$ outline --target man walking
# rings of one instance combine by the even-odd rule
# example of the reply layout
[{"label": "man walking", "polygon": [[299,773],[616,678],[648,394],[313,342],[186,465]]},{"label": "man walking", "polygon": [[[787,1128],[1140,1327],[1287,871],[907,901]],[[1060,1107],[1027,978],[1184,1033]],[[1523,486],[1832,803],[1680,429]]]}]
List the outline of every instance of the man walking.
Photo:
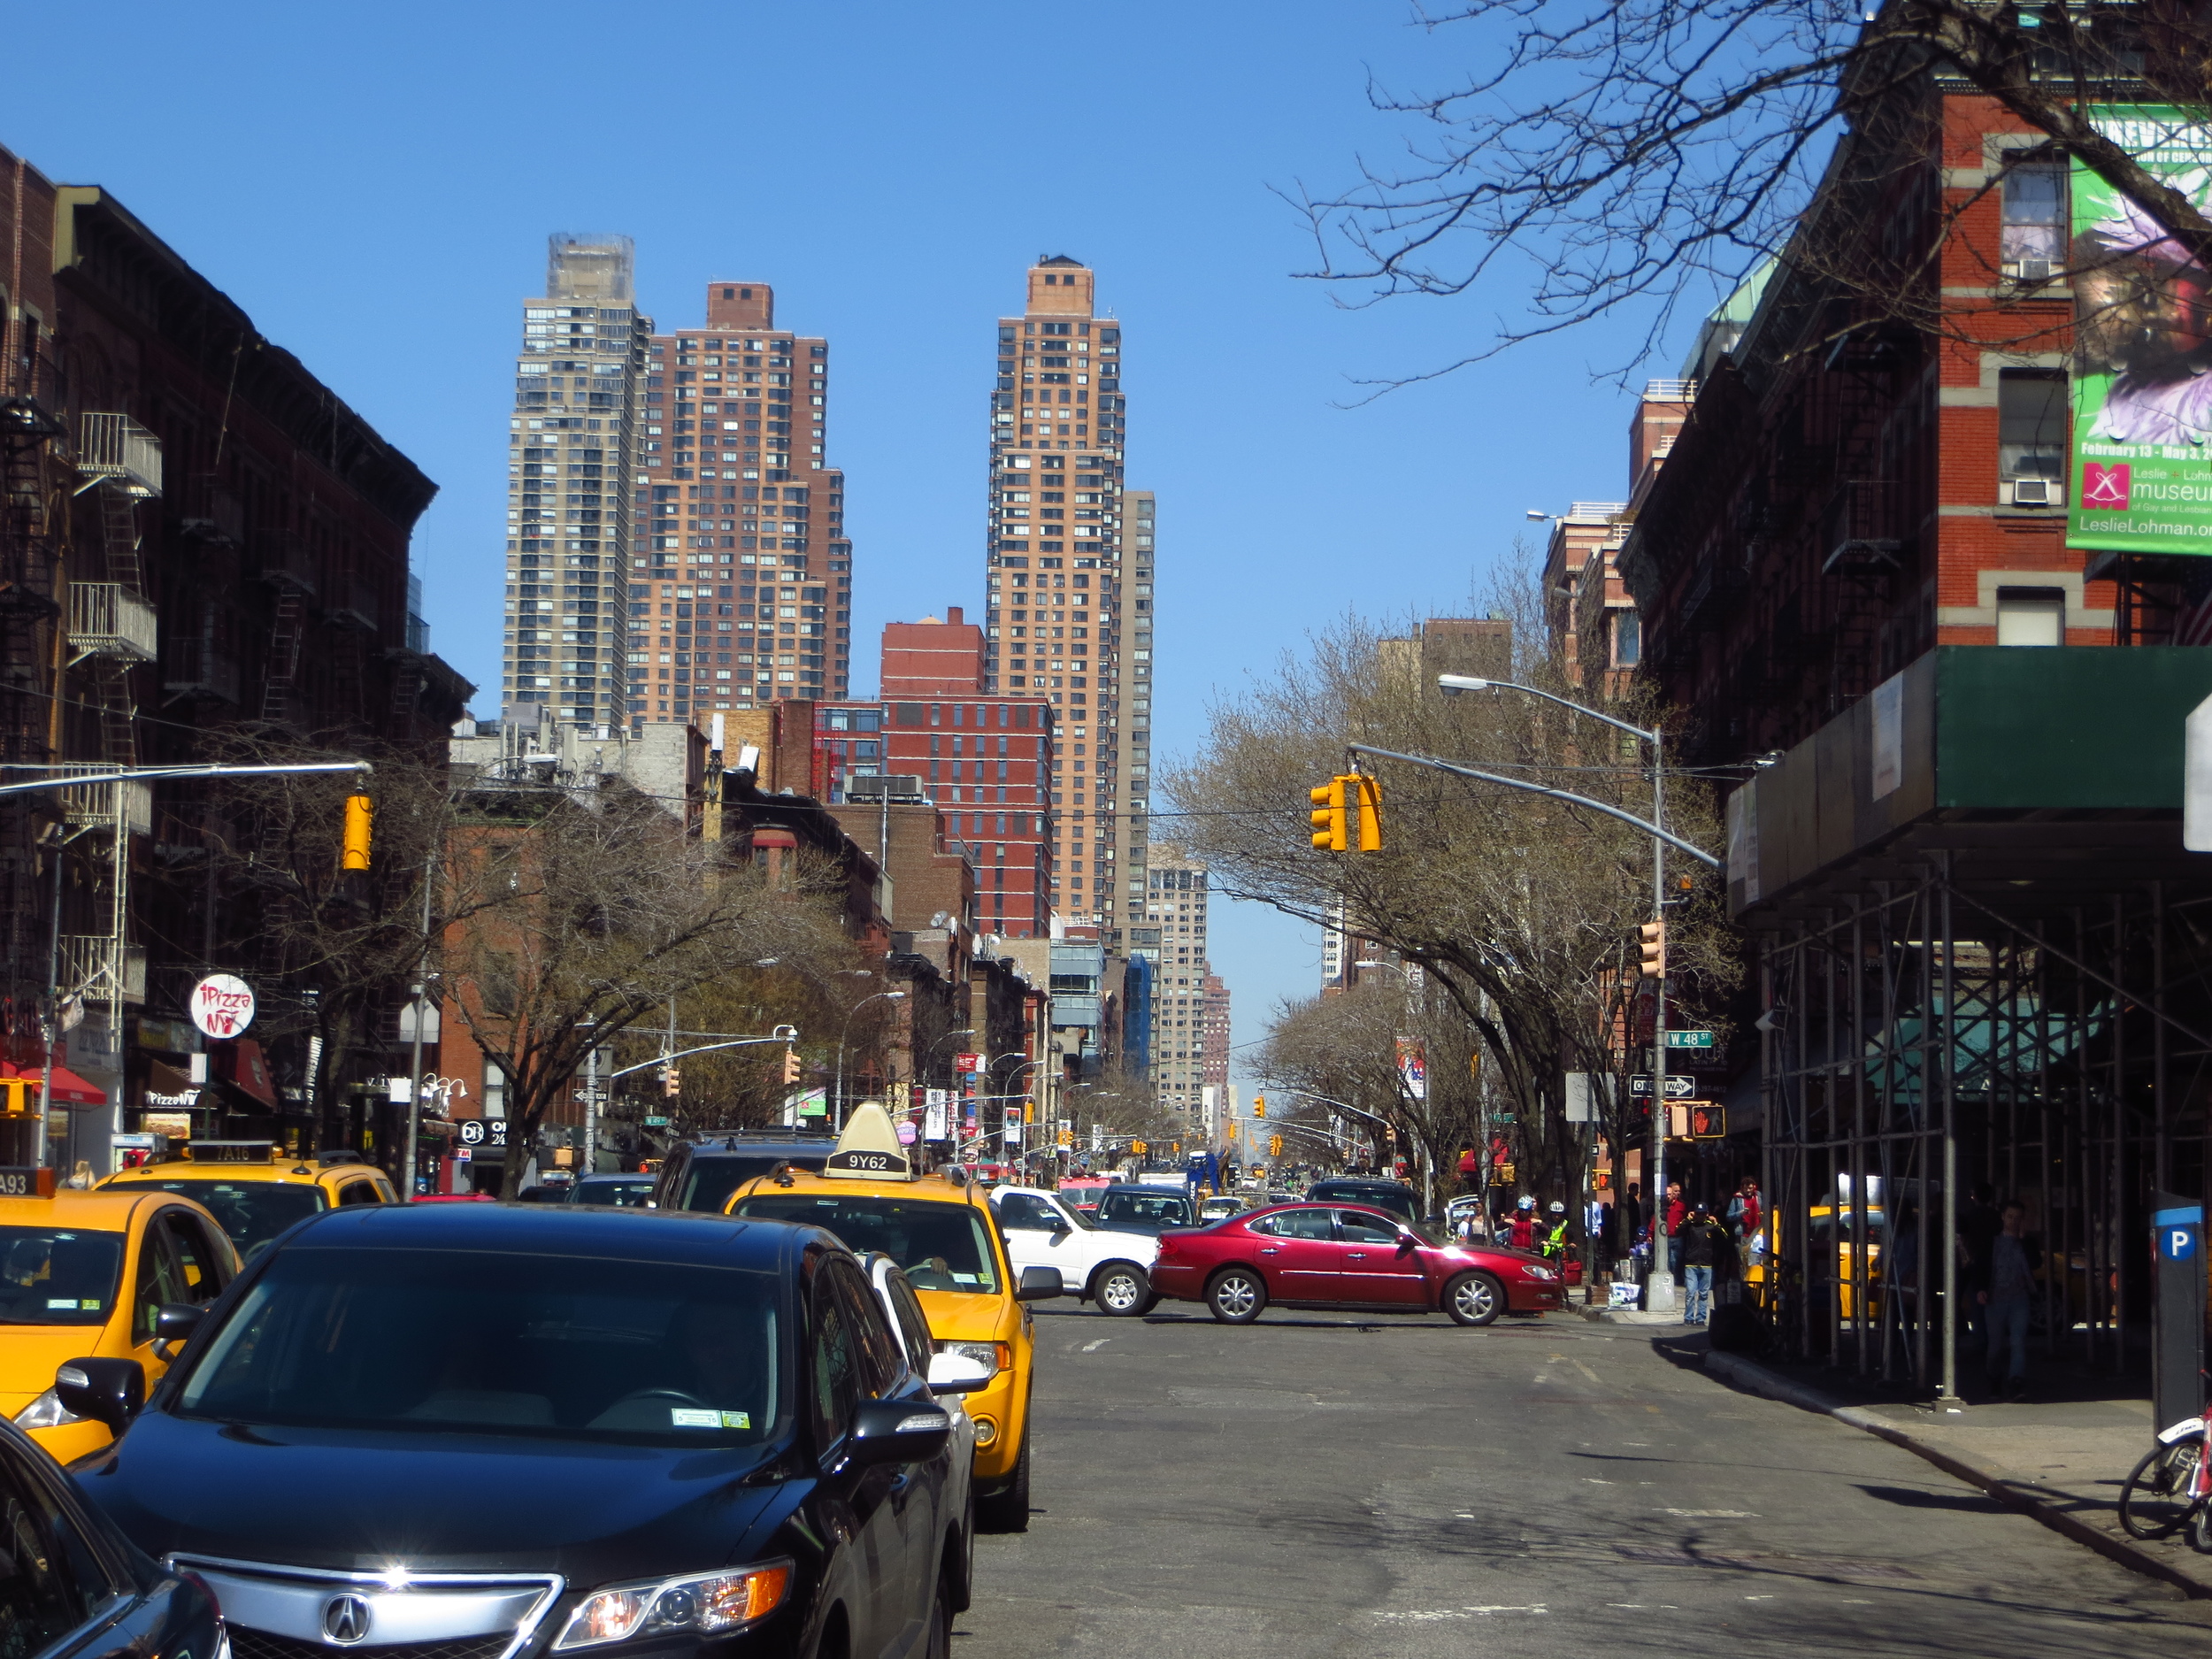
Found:
[{"label": "man walking", "polygon": [[2024,1394],[2028,1326],[2034,1286],[2033,1274],[2041,1266],[2041,1251],[2024,1233],[2025,1210],[2017,1201],[2005,1202],[1999,1213],[2001,1228],[1989,1242],[1986,1281],[1978,1294],[1986,1333],[1985,1371],[1990,1390],[2016,1400]]},{"label": "man walking", "polygon": [[1678,1281],[1681,1276],[1683,1263],[1681,1233],[1686,1223],[1689,1212],[1683,1196],[1681,1183],[1670,1181],[1665,1189],[1664,1217],[1668,1245],[1667,1257],[1669,1272]]},{"label": "man walking", "polygon": [[1757,1180],[1747,1177],[1728,1203],[1726,1219],[1737,1240],[1740,1262],[1747,1268],[1755,1261],[1763,1223],[1763,1210]]},{"label": "man walking", "polygon": [[1730,1246],[1727,1233],[1713,1217],[1708,1206],[1701,1202],[1693,1208],[1679,1237],[1686,1279],[1686,1300],[1684,1323],[1688,1325],[1709,1325],[1715,1266]]}]

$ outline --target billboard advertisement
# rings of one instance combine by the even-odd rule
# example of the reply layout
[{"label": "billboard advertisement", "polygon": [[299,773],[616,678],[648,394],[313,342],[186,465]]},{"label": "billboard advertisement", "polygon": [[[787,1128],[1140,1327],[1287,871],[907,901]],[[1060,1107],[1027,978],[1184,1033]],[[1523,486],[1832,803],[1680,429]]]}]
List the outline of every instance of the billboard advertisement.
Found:
[{"label": "billboard advertisement", "polygon": [[[2212,556],[2212,275],[2142,209],[2076,160],[2070,164],[2070,264],[2076,305],[2068,544],[2074,548],[2161,555]],[[2199,206],[2212,204],[2212,130],[2173,108],[2155,105],[2092,106],[2087,113],[2096,127]]]}]

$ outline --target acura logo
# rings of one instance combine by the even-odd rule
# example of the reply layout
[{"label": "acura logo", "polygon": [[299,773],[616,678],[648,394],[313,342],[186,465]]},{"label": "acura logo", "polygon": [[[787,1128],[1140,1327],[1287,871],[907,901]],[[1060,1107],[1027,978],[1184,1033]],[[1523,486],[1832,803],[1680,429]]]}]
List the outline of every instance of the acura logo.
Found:
[{"label": "acura logo", "polygon": [[322,1631],[330,1642],[342,1645],[356,1644],[365,1640],[370,1632],[372,1618],[370,1605],[365,1598],[357,1594],[348,1594],[334,1596],[325,1602],[322,1612]]}]

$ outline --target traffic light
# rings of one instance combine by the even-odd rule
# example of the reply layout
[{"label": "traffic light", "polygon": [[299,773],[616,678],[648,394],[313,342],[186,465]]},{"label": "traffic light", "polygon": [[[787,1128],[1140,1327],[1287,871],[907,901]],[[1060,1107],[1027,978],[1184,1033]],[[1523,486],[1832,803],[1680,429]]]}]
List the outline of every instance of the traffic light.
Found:
[{"label": "traffic light", "polygon": [[1227,1126],[1227,1140],[1233,1141],[1238,1139],[1238,1126],[1236,1121],[1232,1118]]},{"label": "traffic light", "polygon": [[1341,780],[1356,805],[1358,829],[1358,850],[1371,852],[1382,849],[1383,841],[1380,819],[1380,793],[1379,778],[1360,772]]},{"label": "traffic light", "polygon": [[1132,1141],[1131,1149],[1133,1156],[1140,1157],[1145,1156],[1148,1149],[1146,1142],[1141,1140]]},{"label": "traffic light", "polygon": [[1312,827],[1311,844],[1317,849],[1344,851],[1348,845],[1345,785],[1343,777],[1335,777],[1326,785],[1310,788],[1310,798],[1314,809],[1309,815]]},{"label": "traffic light", "polygon": [[1035,1115],[1035,1103],[1033,1100],[1025,1100],[1022,1110],[1022,1121],[1026,1125],[1033,1124],[1036,1121]]},{"label": "traffic light", "polygon": [[1663,979],[1667,974],[1665,923],[1663,918],[1639,925],[1640,971],[1643,977]]},{"label": "traffic light", "polygon": [[342,837],[342,870],[347,872],[366,872],[370,867],[373,806],[368,795],[357,793],[348,797],[345,804]]},{"label": "traffic light", "polygon": [[801,1079],[801,1062],[795,1049],[787,1048],[784,1057],[781,1079],[787,1085],[797,1083]]},{"label": "traffic light", "polygon": [[1269,1136],[1269,1154],[1271,1158],[1280,1158],[1283,1148],[1283,1137],[1279,1133]]},{"label": "traffic light", "polygon": [[1256,1095],[1254,1102],[1254,1115],[1256,1118],[1264,1119],[1266,1116],[1266,1103],[1263,1095]]},{"label": "traffic light", "polygon": [[680,1070],[673,1065],[663,1069],[662,1075],[664,1096],[674,1099],[680,1094]]}]

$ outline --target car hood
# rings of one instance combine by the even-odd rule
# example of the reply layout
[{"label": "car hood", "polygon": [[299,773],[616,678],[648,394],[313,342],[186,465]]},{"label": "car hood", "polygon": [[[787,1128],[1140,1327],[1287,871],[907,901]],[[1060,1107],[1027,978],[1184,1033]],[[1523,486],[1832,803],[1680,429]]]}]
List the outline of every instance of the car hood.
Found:
[{"label": "car hood", "polygon": [[932,1336],[940,1341],[955,1340],[983,1341],[1006,1340],[1010,1306],[1015,1306],[1000,1295],[918,1289],[917,1294],[923,1306]]},{"label": "car hood", "polygon": [[774,1504],[780,1518],[805,1484],[801,1463],[777,1448],[699,1448],[611,1446],[485,1435],[280,1428],[184,1419],[156,1410],[142,1416],[110,1455],[80,1473],[85,1488],[145,1551],[157,1557],[174,1552],[342,1570],[407,1567],[462,1571],[552,1571],[585,1585],[724,1565]]}]

